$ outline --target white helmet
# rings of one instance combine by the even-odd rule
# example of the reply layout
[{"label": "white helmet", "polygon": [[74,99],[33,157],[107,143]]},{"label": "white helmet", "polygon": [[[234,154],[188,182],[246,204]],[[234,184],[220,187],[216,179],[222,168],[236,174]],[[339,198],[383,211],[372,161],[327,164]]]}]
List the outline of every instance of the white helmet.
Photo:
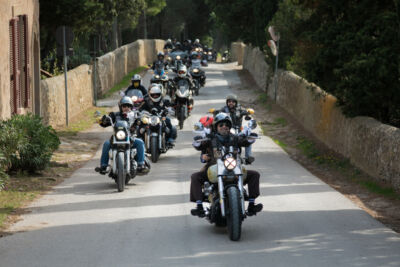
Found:
[{"label": "white helmet", "polygon": [[150,99],[154,102],[158,102],[160,101],[162,96],[162,92],[160,88],[159,84],[151,84],[150,89],[148,93]]},{"label": "white helmet", "polygon": [[181,65],[178,70],[178,75],[181,79],[182,78],[186,77],[187,73],[187,69],[185,65]]},{"label": "white helmet", "polygon": [[197,43],[195,44],[199,43],[199,39],[195,39],[194,43]]}]

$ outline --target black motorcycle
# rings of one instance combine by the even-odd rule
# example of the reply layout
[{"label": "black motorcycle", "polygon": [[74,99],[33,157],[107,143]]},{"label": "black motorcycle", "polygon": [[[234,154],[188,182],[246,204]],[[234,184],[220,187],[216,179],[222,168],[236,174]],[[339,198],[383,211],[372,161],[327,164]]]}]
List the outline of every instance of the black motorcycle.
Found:
[{"label": "black motorcycle", "polygon": [[151,154],[151,159],[153,163],[157,162],[161,153],[166,153],[169,148],[166,142],[166,136],[169,136],[170,130],[166,125],[165,118],[167,114],[165,110],[160,112],[158,112],[156,108],[153,108],[151,113],[144,111],[141,116],[141,122],[142,124],[139,130],[139,132],[143,137],[145,143],[146,153]]},{"label": "black motorcycle", "polygon": [[[109,176],[114,179],[117,185],[119,193],[120,192],[124,191],[124,186],[129,183],[129,181],[135,177],[137,173],[137,163],[135,159],[137,152],[136,148],[132,148],[133,141],[135,137],[130,135],[130,126],[133,124],[137,117],[137,113],[135,112],[128,113],[129,122],[124,120],[118,120],[113,124],[112,124],[114,132],[111,139],[111,148],[110,150],[112,155],[111,158],[112,161]],[[112,122],[111,118],[107,116],[110,121]]]},{"label": "black motorcycle", "polygon": [[188,118],[193,107],[193,103],[194,103],[192,95],[191,86],[188,80],[186,79],[180,79],[176,82],[174,91],[175,91],[174,105],[176,118],[178,118],[180,130],[181,128],[182,130],[185,119]]},{"label": "black motorcycle", "polygon": [[[245,198],[248,198],[245,190],[243,186],[243,182],[246,178],[247,171],[242,166],[242,161],[239,148],[232,145],[231,146],[219,148],[216,152],[219,156],[215,165],[210,166],[207,172],[209,182],[205,182],[203,186],[203,200],[210,203],[210,207],[206,211],[206,217],[209,221],[219,227],[227,227],[230,239],[237,242],[241,236],[241,228],[243,220],[246,218],[245,205]],[[233,142],[235,145],[237,142]]]}]

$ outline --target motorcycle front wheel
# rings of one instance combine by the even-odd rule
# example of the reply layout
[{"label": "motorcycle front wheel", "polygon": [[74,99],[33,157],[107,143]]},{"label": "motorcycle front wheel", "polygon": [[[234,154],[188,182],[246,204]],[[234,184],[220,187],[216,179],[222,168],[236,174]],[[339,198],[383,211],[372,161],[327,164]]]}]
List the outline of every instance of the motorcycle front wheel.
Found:
[{"label": "motorcycle front wheel", "polygon": [[182,106],[181,106],[178,117],[179,125],[180,129],[184,128],[183,127],[184,122],[185,118],[185,108]]},{"label": "motorcycle front wheel", "polygon": [[117,178],[117,183],[118,191],[120,192],[124,191],[125,179],[126,173],[125,175],[124,160],[125,157],[124,152],[119,152],[117,155],[117,169],[118,173]]},{"label": "motorcycle front wheel", "polygon": [[151,159],[153,163],[156,163],[159,157],[158,139],[156,136],[152,136],[151,138],[150,147],[151,155]]},{"label": "motorcycle front wheel", "polygon": [[241,215],[242,217],[240,195],[238,188],[232,186],[228,188],[227,193],[227,202],[228,206],[227,219],[227,225],[229,236],[232,241],[237,241],[240,239],[241,235],[241,226],[242,220]]}]

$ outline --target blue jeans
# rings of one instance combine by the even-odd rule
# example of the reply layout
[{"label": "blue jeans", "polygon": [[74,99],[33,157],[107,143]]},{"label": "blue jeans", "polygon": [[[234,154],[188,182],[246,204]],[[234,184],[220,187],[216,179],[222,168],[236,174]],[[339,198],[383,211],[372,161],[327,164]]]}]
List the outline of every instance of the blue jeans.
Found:
[{"label": "blue jeans", "polygon": [[166,117],[165,123],[166,121],[166,125],[170,130],[170,132],[168,136],[166,136],[167,140],[171,141],[176,139],[177,137],[177,131],[176,127],[172,126],[171,119],[168,117]]},{"label": "blue jeans", "polygon": [[[139,165],[145,164],[144,163],[144,156],[145,158],[144,151],[145,151],[144,147],[144,143],[141,139],[137,138],[135,138],[132,147],[137,149],[137,161]],[[109,152],[111,148],[111,145],[110,140],[106,140],[103,145],[101,158],[100,161],[101,166],[108,166],[109,158]]]},{"label": "blue jeans", "polygon": [[247,146],[249,147],[245,147],[245,158],[247,158],[252,155],[252,145]]}]

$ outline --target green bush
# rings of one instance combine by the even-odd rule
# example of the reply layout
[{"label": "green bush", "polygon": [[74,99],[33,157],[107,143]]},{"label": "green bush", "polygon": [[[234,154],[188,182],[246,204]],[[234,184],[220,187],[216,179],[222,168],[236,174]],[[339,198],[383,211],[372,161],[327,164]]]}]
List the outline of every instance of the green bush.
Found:
[{"label": "green bush", "polygon": [[24,170],[32,172],[43,170],[48,164],[54,151],[58,148],[60,141],[54,129],[50,126],[43,125],[42,120],[39,116],[31,114],[25,115],[14,115],[11,119],[0,123],[0,153],[3,153],[5,165],[8,171]]},{"label": "green bush", "polygon": [[5,181],[8,177],[5,171],[6,171],[6,161],[4,156],[0,151],[0,192],[3,188],[4,190]]}]

